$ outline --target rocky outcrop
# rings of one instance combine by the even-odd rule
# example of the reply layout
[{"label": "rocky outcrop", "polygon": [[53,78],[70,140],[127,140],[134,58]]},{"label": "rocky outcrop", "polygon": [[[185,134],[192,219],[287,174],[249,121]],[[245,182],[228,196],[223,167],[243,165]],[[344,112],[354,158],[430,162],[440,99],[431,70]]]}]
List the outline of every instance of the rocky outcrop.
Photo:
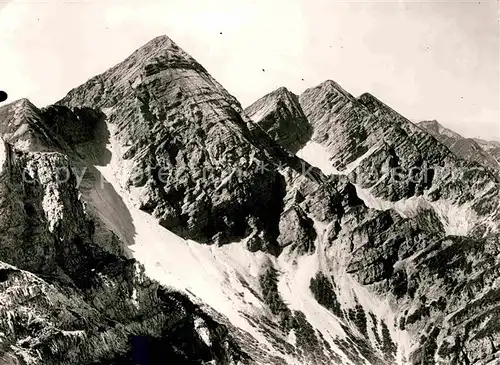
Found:
[{"label": "rocky outcrop", "polygon": [[99,138],[94,132],[95,128],[102,122],[105,116],[102,112],[89,108],[74,108],[73,110],[63,106],[52,105],[40,110],[25,98],[0,107],[0,136],[17,150],[48,152],[54,151],[65,152],[71,151],[73,147],[80,143],[87,142]]},{"label": "rocky outcrop", "polygon": [[420,121],[417,125],[425,131],[432,135],[441,142],[447,146],[452,143],[459,139],[463,138],[461,135],[443,126],[436,120],[431,120],[427,121]]},{"label": "rocky outcrop", "polygon": [[[96,236],[94,232],[95,222],[85,212],[67,156],[55,152],[21,152],[2,142],[2,163],[0,177],[0,229],[1,235],[0,262],[0,362],[10,364],[49,364],[137,363],[139,356],[148,356],[150,363],[159,363],[167,360],[176,363],[204,362],[215,361],[222,364],[245,363],[249,359],[231,338],[225,329],[183,295],[166,289],[145,276],[142,266],[134,260],[125,257],[121,241],[112,233]],[[205,324],[209,343],[200,335],[197,327],[201,320]]]},{"label": "rocky outcrop", "polygon": [[[260,250],[276,256],[284,250],[292,250],[295,256],[314,253],[317,236],[315,221],[325,225],[333,221],[336,232],[340,229],[340,221],[350,204],[362,204],[351,184],[344,178],[328,178],[318,169],[298,158],[271,138],[260,125],[251,120],[243,111],[240,106],[204,69],[166,37],[160,37],[145,45],[122,63],[73,90],[57,104],[72,109],[87,107],[104,111],[110,132],[109,142],[115,153],[115,172],[120,182],[141,209],[157,218],[160,224],[183,237],[203,243],[225,243],[245,237],[246,246],[252,252]],[[283,340],[289,334],[265,324],[270,320],[266,316],[256,319],[246,314],[251,322],[259,321],[259,331],[265,330],[273,347],[289,356],[319,364],[329,364],[340,356],[330,348],[336,344],[330,335],[327,341],[314,331],[306,318],[289,310],[283,310],[291,321],[296,317],[300,324],[294,331],[305,341],[300,355]],[[307,346],[313,335],[327,355],[321,356],[313,354],[318,348]],[[356,342],[344,346],[358,354]],[[362,355],[352,355],[357,362]]]},{"label": "rocky outcrop", "polygon": [[305,116],[298,101],[298,96],[292,93],[285,88],[281,87],[258,100],[244,110],[245,112],[254,122],[259,124],[274,140],[287,149],[295,153],[309,140],[312,134],[312,129]]},{"label": "rocky outcrop", "polygon": [[[326,176],[279,145],[288,146],[272,128],[285,119],[300,114],[290,95],[281,90],[265,97],[244,113],[238,103],[201,66],[166,37],[159,37],[141,48],[125,61],[70,92],[59,104],[71,109],[87,107],[104,111],[111,131],[110,142],[118,153],[116,172],[120,182],[142,209],[156,217],[162,225],[184,237],[207,243],[227,243],[243,237],[250,252],[260,250],[276,256],[285,251],[294,260],[303,255],[316,258],[326,277],[339,275],[339,286],[331,288],[339,298],[346,298],[346,277],[355,277],[357,282],[391,301],[397,318],[414,341],[414,349],[409,360],[413,363],[475,359],[479,361],[478,352],[472,348],[463,353],[447,348],[452,326],[442,314],[466,310],[465,321],[479,321],[482,312],[467,310],[459,294],[452,297],[458,301],[434,298],[430,309],[420,299],[443,292],[452,295],[472,272],[481,275],[495,268],[491,257],[480,264],[468,250],[494,238],[498,228],[498,181],[493,171],[456,157],[448,148],[371,95],[355,98],[331,80],[307,91],[298,99],[313,130],[312,139],[331,153],[333,165],[348,176]],[[383,321],[373,321],[373,336],[379,336],[378,346],[371,341],[365,308],[357,302],[350,308],[344,302],[330,310],[347,339],[333,335],[323,342],[324,332],[316,333],[307,316],[291,310],[279,292],[280,271],[276,271],[260,294],[274,317],[259,317],[259,324],[275,347],[294,357],[320,364],[340,360],[339,351],[351,362],[393,363],[402,351],[392,339],[394,331]],[[460,206],[469,205],[478,217],[467,232],[469,237],[449,238],[440,212],[431,203],[444,201]],[[367,208],[356,192],[357,188],[367,189],[378,198],[394,202],[422,196],[429,203],[405,218],[394,211],[376,211]],[[458,254],[449,261],[460,263],[456,272],[450,266],[444,274],[421,258],[435,248],[433,255],[446,255],[446,245],[469,240],[462,250],[472,261]],[[280,341],[291,333],[298,336],[296,346],[306,352],[299,355]],[[469,347],[479,335],[480,327],[472,327],[471,337],[454,337],[452,341],[466,341]],[[497,341],[490,348],[482,347],[486,356],[495,356]],[[439,279],[431,283],[418,276],[421,271]],[[265,322],[278,316],[280,329]],[[323,355],[315,356],[310,344],[323,349]],[[448,271],[459,276],[457,280],[445,279]],[[494,293],[494,286],[483,285],[484,291]],[[259,123],[259,112],[268,124]],[[328,352],[333,343],[337,351]],[[258,123],[245,115],[250,113]]]},{"label": "rocky outcrop", "polygon": [[100,138],[95,135],[95,129],[106,117],[102,111],[89,108],[75,108],[72,110],[66,107],[58,105],[51,105],[41,110],[41,114],[45,122],[51,133],[57,135],[68,144],[72,146]]},{"label": "rocky outcrop", "polygon": [[485,240],[454,236],[446,237],[428,232],[407,232],[405,226],[400,223],[397,229],[403,236],[384,230],[382,242],[376,243],[367,242],[362,248],[357,250],[348,270],[356,275],[365,284],[372,283],[379,293],[391,293],[395,306],[399,307],[400,318],[399,322],[403,329],[416,336],[416,349],[409,358],[411,364],[438,363],[452,364],[457,363],[479,363],[496,358],[499,339],[496,324],[498,316],[494,308],[498,305],[497,288],[492,277],[497,265],[494,260],[496,243],[494,237]]},{"label": "rocky outcrop", "polygon": [[[350,180],[363,188],[368,189],[373,196],[392,202],[422,195],[428,201],[442,201],[460,206],[468,203],[474,213],[486,219],[492,214],[494,222],[498,222],[497,208],[499,204],[499,180],[496,172],[477,163],[465,161],[457,157],[444,145],[392,109],[370,94],[364,94],[356,99],[331,80],[307,90],[299,98],[304,111],[314,129],[313,140],[322,145],[331,155],[332,165],[350,176]],[[485,226],[480,224],[475,229],[484,232]]]},{"label": "rocky outcrop", "polygon": [[312,252],[314,251],[314,242],[316,238],[316,233],[312,219],[309,218],[299,206],[293,206],[281,215],[282,217],[280,223],[280,235],[278,241],[281,247],[285,247],[292,245],[303,253]]},{"label": "rocky outcrop", "polygon": [[449,129],[444,127],[436,121],[422,121],[416,125],[433,136],[439,141],[445,145],[457,156],[466,160],[476,162],[485,166],[496,169],[500,169],[500,165],[497,160],[484,149],[480,145],[475,139],[465,138]]},{"label": "rocky outcrop", "polygon": [[22,99],[0,107],[0,134],[4,140],[19,150],[30,151],[51,151],[63,148],[64,142],[51,133],[42,114],[43,113],[27,99]]},{"label": "rocky outcrop", "polygon": [[356,99],[333,81],[329,80],[314,88],[308,89],[298,97],[303,110],[309,122],[313,127],[313,140],[323,145],[334,157],[333,166],[341,169],[354,160],[368,151],[369,147],[377,142],[376,138],[368,133],[369,121],[370,116],[364,108],[360,108]]}]

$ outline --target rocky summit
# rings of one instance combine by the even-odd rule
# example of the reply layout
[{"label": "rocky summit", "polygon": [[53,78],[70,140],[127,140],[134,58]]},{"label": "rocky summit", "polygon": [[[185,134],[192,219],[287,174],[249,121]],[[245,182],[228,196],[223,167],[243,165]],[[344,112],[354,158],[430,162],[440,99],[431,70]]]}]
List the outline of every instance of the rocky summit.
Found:
[{"label": "rocky summit", "polygon": [[274,139],[284,147],[295,153],[308,142],[312,134],[312,128],[304,114],[298,100],[298,96],[290,92],[286,88],[282,87],[268,94],[255,102],[245,109],[245,113],[256,123],[257,123]]},{"label": "rocky summit", "polygon": [[[0,365],[90,364],[310,364],[314,365],[493,364],[500,362],[500,265],[500,183],[497,169],[470,149],[454,147],[460,136],[431,124],[417,126],[371,94],[355,97],[330,79],[297,96],[283,87],[269,93],[245,109],[203,67],[165,35],[152,40],[117,65],[72,90],[60,101],[41,110],[25,99],[0,107]],[[490,156],[496,145],[478,141],[473,143]]]}]

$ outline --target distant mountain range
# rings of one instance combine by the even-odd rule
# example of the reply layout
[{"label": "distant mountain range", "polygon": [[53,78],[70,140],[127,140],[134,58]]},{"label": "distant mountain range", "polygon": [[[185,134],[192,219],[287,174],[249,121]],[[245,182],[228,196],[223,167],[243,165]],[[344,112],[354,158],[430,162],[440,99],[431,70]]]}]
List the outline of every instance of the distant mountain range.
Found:
[{"label": "distant mountain range", "polygon": [[420,127],[432,135],[442,143],[449,147],[451,151],[458,156],[468,160],[478,162],[490,167],[498,169],[500,168],[500,142],[481,140],[483,139],[464,138],[459,134],[449,129],[444,127],[435,120],[430,121],[423,121],[417,124]]}]

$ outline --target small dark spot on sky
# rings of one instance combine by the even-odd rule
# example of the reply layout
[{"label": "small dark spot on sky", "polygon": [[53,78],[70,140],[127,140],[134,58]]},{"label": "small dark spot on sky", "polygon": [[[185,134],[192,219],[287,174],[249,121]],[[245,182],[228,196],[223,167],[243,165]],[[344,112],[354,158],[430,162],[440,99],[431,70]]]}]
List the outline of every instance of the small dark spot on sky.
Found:
[{"label": "small dark spot on sky", "polygon": [[263,72],[265,72],[265,69],[262,69]]},{"label": "small dark spot on sky", "polygon": [[463,95],[461,98],[462,99],[464,99]]},{"label": "small dark spot on sky", "polygon": [[220,32],[220,36],[221,35],[224,33]]},{"label": "small dark spot on sky", "polygon": [[300,79],[303,81],[304,81],[304,78]]},{"label": "small dark spot on sky", "polygon": [[7,100],[8,96],[6,92],[0,90],[0,102],[2,102],[6,100]]}]

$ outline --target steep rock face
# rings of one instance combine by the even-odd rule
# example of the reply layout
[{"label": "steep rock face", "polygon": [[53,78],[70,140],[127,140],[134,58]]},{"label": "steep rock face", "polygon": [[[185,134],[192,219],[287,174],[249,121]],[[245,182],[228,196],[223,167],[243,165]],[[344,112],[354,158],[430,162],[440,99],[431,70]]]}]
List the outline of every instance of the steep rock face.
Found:
[{"label": "steep rock face", "polygon": [[[313,139],[328,151],[333,166],[350,176],[350,180],[362,188],[368,189],[373,196],[393,202],[418,196],[424,197],[427,201],[462,206],[469,205],[472,213],[498,223],[499,189],[498,177],[494,171],[473,162],[467,162],[457,157],[444,145],[370,94],[364,94],[357,99],[353,97],[330,80],[318,86],[307,90],[299,98],[304,111],[314,129]],[[483,232],[491,230],[479,222],[477,227],[470,229]]]},{"label": "steep rock face", "polygon": [[492,168],[499,169],[500,165],[496,159],[480,146],[478,142],[473,139],[465,138],[449,129],[444,127],[436,121],[424,121],[417,123],[418,126],[435,137],[439,141],[445,145],[457,156],[469,161],[473,161]]},{"label": "steep rock face", "polygon": [[[95,221],[86,214],[67,157],[57,152],[31,152],[19,151],[2,142],[0,182],[0,229],[1,233],[0,258],[0,332],[0,362],[10,364],[50,364],[135,363],[141,353],[149,357],[151,363],[162,363],[167,359],[176,363],[185,363],[214,360],[222,364],[244,363],[247,358],[225,329],[181,294],[164,289],[144,275],[143,267],[135,261],[124,256],[122,244],[112,232],[97,237],[94,233]],[[211,339],[208,343],[200,336],[197,323],[206,325],[207,336]]]},{"label": "steep rock face", "polygon": [[413,364],[440,363],[473,363],[493,361],[498,355],[497,350],[499,342],[497,323],[498,315],[495,309],[498,305],[497,286],[495,277],[496,265],[494,258],[497,254],[495,247],[496,243],[462,237],[444,237],[423,232],[408,231],[400,225],[382,229],[383,235],[372,243],[354,230],[352,238],[364,245],[354,247],[354,256],[348,268],[348,272],[354,273],[362,283],[369,284],[381,294],[391,293],[395,305],[400,311],[399,325],[401,329],[405,329],[415,336],[414,351],[408,360]]},{"label": "steep rock face", "polygon": [[[274,348],[285,348],[288,354],[318,364],[334,361],[382,363],[402,362],[403,354],[410,354],[393,342],[400,332],[385,322],[392,317],[377,320],[382,314],[373,315],[371,332],[367,330],[369,304],[352,304],[352,296],[361,297],[362,289],[353,294],[349,288],[350,276],[379,294],[393,299],[396,308],[420,308],[421,304],[414,297],[414,292],[425,292],[427,287],[417,282],[407,283],[406,276],[412,274],[413,257],[424,251],[430,242],[438,242],[445,237],[445,230],[437,214],[431,209],[417,212],[414,218],[403,218],[395,212],[378,212],[367,209],[346,177],[327,177],[277,145],[259,124],[254,123],[242,113],[238,103],[208,75],[204,69],[166,38],[158,38],[139,50],[126,61],[69,93],[60,103],[72,108],[81,107],[101,108],[106,114],[115,148],[119,153],[117,174],[122,184],[137,200],[142,209],[160,219],[164,226],[185,237],[204,241],[224,243],[238,237],[247,237],[246,246],[252,251],[263,249],[274,254],[283,253],[299,259],[302,254],[311,254],[322,268],[340,283],[334,289],[345,308],[340,317],[338,310],[329,321],[340,326],[340,335],[317,334],[310,323],[312,311],[306,316],[289,308],[285,300],[293,300],[276,284],[262,292],[264,302],[285,328],[278,331],[267,326],[268,317],[252,317],[272,340]],[[450,178],[445,171],[433,172],[442,165],[467,166],[464,162],[455,158],[447,148],[368,94],[357,100],[331,81],[301,96],[301,102],[314,128],[314,139],[332,153],[335,167],[352,169],[349,179],[383,197],[393,200],[408,198],[434,190],[435,197],[430,196],[429,200],[447,198],[459,203],[469,202],[471,198],[461,192],[486,190],[479,199],[494,196],[497,187],[490,171],[483,169],[469,175],[467,171],[456,168],[463,175]],[[416,167],[428,170],[428,175],[386,184],[388,178],[383,170],[398,167],[407,172]],[[158,164],[169,167],[166,183],[150,176],[138,180],[133,173]],[[280,342],[291,330],[299,338],[296,344],[304,353],[299,356]],[[419,351],[428,345],[417,336],[422,326],[414,327],[410,324],[416,364]],[[274,280],[294,280],[294,271],[282,263]],[[328,346],[336,348],[326,356],[315,356],[311,343],[315,343],[328,353]],[[255,173],[247,171],[252,160],[263,180],[259,183]],[[484,215],[495,214],[494,201],[490,208],[481,207]],[[220,217],[219,203],[224,196],[224,210],[231,213]],[[178,167],[189,170],[184,175],[172,173]],[[371,167],[378,174],[372,182],[368,173]],[[452,290],[453,286],[439,285],[436,290]],[[215,179],[203,179],[206,168]],[[436,340],[436,347],[443,346],[442,337]],[[398,318],[409,315],[398,311]],[[372,342],[378,336],[385,339]],[[425,327],[432,319],[422,322]],[[309,280],[317,275],[312,271]]]},{"label": "steep rock face", "polygon": [[[307,90],[298,98],[305,114],[314,130],[312,139],[321,144],[335,157],[332,163],[335,167],[341,169],[354,160],[365,153],[371,145],[377,142],[374,136],[369,135],[367,130],[370,116],[366,111],[358,107],[357,100],[333,81],[329,80],[316,87]],[[340,136],[347,136],[344,138],[336,138]]]},{"label": "steep rock face", "polygon": [[99,107],[108,114],[108,121],[115,127],[113,136],[121,155],[121,165],[118,174],[123,185],[131,190],[143,210],[153,214],[167,228],[184,237],[200,241],[224,243],[255,231],[263,233],[257,248],[275,252],[278,248],[276,242],[282,198],[284,194],[283,180],[276,171],[264,167],[270,163],[267,157],[248,140],[250,122],[242,118],[240,104],[224,90],[201,66],[166,37],[159,37],[150,42],[120,64],[69,93],[60,103],[72,107]]},{"label": "steep rock face", "polygon": [[417,126],[418,126],[434,136],[434,137],[447,146],[451,144],[457,140],[463,138],[461,135],[441,125],[438,121],[434,120],[430,120],[428,121],[423,121],[418,123]]},{"label": "steep rock face", "polygon": [[282,87],[264,96],[245,109],[245,113],[255,122],[259,124],[271,137],[284,147],[293,152],[297,152],[310,138],[312,133],[312,129],[300,106],[297,95],[290,92],[286,88]]},{"label": "steep rock face", "polygon": [[89,108],[75,108],[72,110],[63,106],[55,105],[51,105],[41,110],[41,114],[45,121],[45,123],[50,130],[51,134],[55,134],[65,141],[68,145],[72,146],[93,140],[99,137],[94,134],[96,128],[103,120],[106,116],[100,111]]},{"label": "steep rock face", "polygon": [[[499,301],[498,292],[498,235],[490,234],[487,238],[448,236],[436,213],[431,209],[422,209],[412,218],[404,218],[393,210],[379,211],[371,210],[355,199],[345,199],[337,220],[330,220],[325,232],[315,244],[322,251],[318,257],[322,274],[316,277],[314,284],[315,296],[319,303],[340,317],[355,325],[362,335],[356,339],[357,349],[365,349],[364,357],[376,363],[371,356],[381,356],[388,364],[396,362],[398,352],[390,337],[387,341],[376,340],[380,345],[381,354],[374,350],[367,351],[373,344],[362,347],[363,338],[382,336],[378,330],[367,329],[368,308],[365,303],[345,308],[346,296],[352,295],[360,297],[364,295],[348,278],[352,275],[366,288],[388,300],[397,313],[394,324],[389,325],[391,332],[396,327],[409,333],[412,337],[410,350],[405,360],[412,364],[496,363],[500,341],[497,309]],[[332,302],[324,293],[328,285],[336,300]],[[378,320],[371,319],[377,329]],[[322,278],[319,288],[318,277]],[[379,317],[378,313],[369,317]]]},{"label": "steep rock face", "polygon": [[283,213],[280,223],[280,232],[279,243],[282,247],[286,247],[290,245],[297,245],[302,252],[312,252],[314,249],[314,242],[316,238],[316,232],[313,226],[313,221],[305,214],[301,208],[297,206],[294,206]]},{"label": "steep rock face", "polygon": [[[403,210],[395,204],[380,204],[380,208],[396,207],[400,214],[387,209],[377,213],[358,207],[356,215],[345,213],[340,222],[341,229],[334,229],[328,244],[338,246],[335,250],[337,258],[327,265],[334,276],[339,274],[338,252],[346,260],[345,271],[356,276],[358,281],[384,296],[389,294],[394,308],[398,308],[399,326],[414,336],[413,350],[407,361],[413,364],[495,363],[498,359],[499,332],[497,327],[498,315],[495,309],[498,305],[497,251],[499,215],[498,178],[494,172],[474,162],[467,162],[457,157],[444,145],[371,95],[364,94],[356,100],[333,82],[328,81],[318,87],[307,90],[300,98],[303,109],[314,129],[313,140],[328,151],[331,163],[356,184],[358,191],[362,190],[367,200],[394,201],[407,205]],[[466,216],[463,223],[470,225],[463,237],[448,235],[450,222],[460,220],[461,216],[450,213],[443,220],[443,201],[451,202],[456,207],[471,207],[474,214]],[[410,208],[411,202],[428,202]]]},{"label": "steep rock face", "polygon": [[90,108],[76,108],[72,110],[66,107],[53,105],[45,108],[39,109],[26,99],[22,99],[0,107],[0,134],[4,140],[18,150],[47,152],[52,151],[67,151],[76,144],[89,141],[97,137],[92,132],[95,127],[105,117],[103,113]]}]

